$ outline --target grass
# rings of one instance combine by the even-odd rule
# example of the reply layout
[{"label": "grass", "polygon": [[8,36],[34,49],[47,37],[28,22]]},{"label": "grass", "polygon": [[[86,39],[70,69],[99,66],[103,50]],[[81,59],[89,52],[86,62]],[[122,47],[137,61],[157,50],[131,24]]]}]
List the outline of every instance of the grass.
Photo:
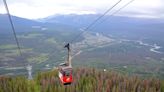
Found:
[{"label": "grass", "polygon": [[[4,50],[2,56],[1,57],[5,58],[9,57],[13,57],[19,56],[19,52],[17,48],[16,46],[16,48]],[[33,49],[31,48],[21,48],[21,52],[24,53],[28,53],[33,51]],[[12,58],[14,59],[16,58]],[[6,48],[7,48],[7,47],[6,46]],[[1,52],[0,51],[0,53],[1,53]]]},{"label": "grass", "polygon": [[33,56],[27,59],[28,63],[29,62],[41,63],[47,61],[49,59],[48,54],[42,53],[42,54],[37,55],[39,56]]},{"label": "grass", "polygon": [[56,40],[54,39],[56,38],[48,38],[47,40],[46,38],[46,42],[50,43],[51,44],[57,44]]},{"label": "grass", "polygon": [[30,38],[34,38],[39,37],[44,35],[40,33],[31,33],[29,34],[24,35],[20,35],[17,37],[22,38],[29,39]]},{"label": "grass", "polygon": [[5,45],[0,45],[0,49],[12,49],[17,48],[17,46],[12,44],[7,44]]},{"label": "grass", "polygon": [[53,70],[53,71],[39,73],[35,76],[33,80],[28,80],[24,77],[19,76],[17,77],[12,78],[10,77],[0,77],[0,92],[163,92],[164,90],[164,81],[155,78],[151,78],[143,79],[139,77],[135,76],[131,76],[123,75],[113,71],[108,71],[104,72],[101,70],[97,70],[93,68],[76,68],[78,69],[74,69],[73,73],[74,81],[71,85],[65,86],[60,83],[57,70]]}]

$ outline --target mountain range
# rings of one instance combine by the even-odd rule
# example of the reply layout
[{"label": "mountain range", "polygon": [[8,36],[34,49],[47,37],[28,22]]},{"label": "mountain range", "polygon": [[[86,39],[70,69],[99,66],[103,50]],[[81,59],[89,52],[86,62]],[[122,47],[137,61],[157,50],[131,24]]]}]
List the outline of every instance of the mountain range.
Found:
[{"label": "mountain range", "polygon": [[[144,36],[149,36],[151,33],[151,36],[161,37],[161,33],[164,33],[163,28],[164,30],[164,20],[160,19],[152,19],[146,18],[148,19],[142,18],[127,17],[119,16],[112,16],[108,15],[104,17],[89,29],[89,31],[103,32],[104,33],[117,35],[121,36],[134,37],[143,35]],[[72,14],[68,15],[58,15],[50,16],[46,18],[40,19],[40,21],[48,23],[58,23],[72,26],[85,29],[85,27],[86,27],[90,24],[97,18],[102,15],[97,14],[93,14],[79,15]]]},{"label": "mountain range", "polygon": [[[164,30],[164,20],[160,19],[150,19],[126,17],[118,16],[106,16],[92,26],[90,28],[88,31],[94,31],[99,32],[112,34],[121,36],[125,36],[126,35],[131,37],[134,36],[134,37],[142,35],[144,36],[148,34],[149,35],[153,35],[157,37],[161,37],[161,33],[164,33],[163,28]],[[26,30],[24,31],[28,31],[32,30],[28,28],[30,28],[39,26],[53,28],[51,29],[57,28],[66,27],[66,29],[72,27],[70,28],[75,28],[76,30],[83,29],[93,22],[93,21],[101,15],[97,14],[93,14],[79,15],[71,14],[69,15],[55,15],[40,19],[35,20],[31,20],[17,17],[16,16],[12,16],[12,18],[13,22],[17,29],[17,31]],[[9,23],[8,18],[6,15],[2,14],[0,16],[0,25],[4,25],[0,27],[1,30],[6,28],[9,29]]]}]

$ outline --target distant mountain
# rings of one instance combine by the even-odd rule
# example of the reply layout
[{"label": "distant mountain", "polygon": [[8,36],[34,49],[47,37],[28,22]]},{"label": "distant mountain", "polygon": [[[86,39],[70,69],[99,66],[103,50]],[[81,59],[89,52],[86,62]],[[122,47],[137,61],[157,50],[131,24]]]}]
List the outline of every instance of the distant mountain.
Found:
[{"label": "distant mountain", "polygon": [[86,26],[97,18],[99,15],[77,15],[72,14],[68,15],[58,15],[50,16],[46,18],[41,19],[39,20],[43,22],[54,23],[59,23],[63,24],[76,26],[79,27]]},{"label": "distant mountain", "polygon": [[[42,24],[38,22],[33,20],[23,18],[15,16],[10,15],[12,16],[11,17],[14,23],[17,25],[19,24],[20,25],[25,25],[30,26],[38,24]],[[8,15],[6,14],[0,14],[0,23],[4,23],[5,24],[9,23]]]},{"label": "distant mountain", "polygon": [[[163,28],[164,30],[164,20],[160,19],[151,19],[137,18],[118,16],[104,16],[104,17],[89,29],[89,31],[100,32],[105,34],[109,34],[114,35],[120,37],[135,38],[150,37],[154,39],[154,38],[160,40],[164,33]],[[68,15],[55,15],[47,17],[42,19],[36,20],[32,20],[21,18],[20,17],[12,16],[12,18],[15,28],[17,32],[33,31],[48,30],[63,30],[67,31],[68,30],[72,30],[76,31],[82,28],[84,29],[86,27],[91,23],[97,18],[101,15],[97,14],[91,14],[79,15],[72,14]],[[12,29],[9,23],[8,16],[4,14],[0,14],[0,32],[7,32]]]},{"label": "distant mountain", "polygon": [[[110,34],[118,36],[134,37],[132,38],[139,37],[149,36],[152,37],[159,37],[163,36],[160,34],[164,34],[164,20],[160,19],[140,18],[129,17],[117,16],[104,16],[104,17],[89,29],[89,31],[91,31],[102,32],[106,34]],[[46,18],[40,19],[39,21],[46,23],[58,23],[66,25],[68,25],[80,28],[84,28],[88,26],[91,23],[97,18],[101,15],[97,14],[91,14],[79,15],[71,14],[69,15],[58,15],[50,16]]]},{"label": "distant mountain", "polygon": [[[75,30],[75,28],[74,27],[59,23],[51,23],[47,22],[45,23],[34,20],[33,20],[22,18],[15,16],[11,16],[14,26],[17,32],[22,32],[37,31],[41,31],[41,30],[45,31],[49,29],[50,30],[62,30],[60,29],[67,30]],[[4,32],[7,33],[11,30],[11,26],[7,15],[5,14],[0,14],[0,26],[1,24],[0,29],[0,33]]]},{"label": "distant mountain", "polygon": [[[146,25],[153,24],[157,24],[161,23],[164,24],[164,20],[156,19],[152,19],[136,18],[129,17],[117,16],[105,16],[96,24],[94,25],[97,27],[99,27],[101,25],[103,27],[109,27],[107,28],[116,27],[118,28],[118,26],[123,28],[128,27],[128,28],[130,27]],[[91,23],[100,16],[102,15],[96,14],[91,14],[79,15],[71,14],[69,15],[58,15],[50,16],[46,18],[41,19],[39,20],[43,22],[54,23],[59,23],[69,25],[80,27],[85,27]]]},{"label": "distant mountain", "polygon": [[[29,31],[30,28],[31,30],[32,26],[39,26],[43,24],[36,21],[22,18],[14,16],[11,16],[13,23],[15,28],[18,32]],[[5,14],[0,14],[0,26],[1,24],[0,28],[1,32],[3,31],[4,32],[12,29],[11,28],[11,27],[8,16]]]}]

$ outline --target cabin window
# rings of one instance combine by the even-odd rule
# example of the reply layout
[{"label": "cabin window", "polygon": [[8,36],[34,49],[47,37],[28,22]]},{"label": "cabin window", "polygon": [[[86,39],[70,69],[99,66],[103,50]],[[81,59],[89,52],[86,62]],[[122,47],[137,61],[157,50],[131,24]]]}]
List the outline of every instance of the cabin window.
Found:
[{"label": "cabin window", "polygon": [[70,70],[67,70],[63,72],[63,75],[66,76],[70,76],[71,72]]}]

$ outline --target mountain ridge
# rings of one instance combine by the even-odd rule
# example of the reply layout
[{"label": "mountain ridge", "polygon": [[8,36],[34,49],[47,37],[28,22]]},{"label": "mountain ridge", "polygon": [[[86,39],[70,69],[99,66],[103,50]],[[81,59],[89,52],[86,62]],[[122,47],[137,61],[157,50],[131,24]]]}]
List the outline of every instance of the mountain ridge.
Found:
[{"label": "mountain ridge", "polygon": [[[109,34],[116,34],[118,35],[120,33],[126,35],[130,34],[134,35],[135,34],[142,35],[144,31],[144,33],[151,33],[149,32],[155,33],[155,31],[157,31],[161,33],[164,32],[162,29],[164,29],[164,26],[161,25],[164,25],[164,20],[158,19],[148,19],[136,18],[121,16],[114,16],[106,15],[99,21],[89,28],[88,31],[103,32]],[[100,15],[95,14],[91,14],[81,15],[71,14],[73,15],[56,15],[45,18],[42,19],[42,21],[49,23],[59,23],[71,26],[75,26],[75,27],[84,29],[100,16]]]}]

